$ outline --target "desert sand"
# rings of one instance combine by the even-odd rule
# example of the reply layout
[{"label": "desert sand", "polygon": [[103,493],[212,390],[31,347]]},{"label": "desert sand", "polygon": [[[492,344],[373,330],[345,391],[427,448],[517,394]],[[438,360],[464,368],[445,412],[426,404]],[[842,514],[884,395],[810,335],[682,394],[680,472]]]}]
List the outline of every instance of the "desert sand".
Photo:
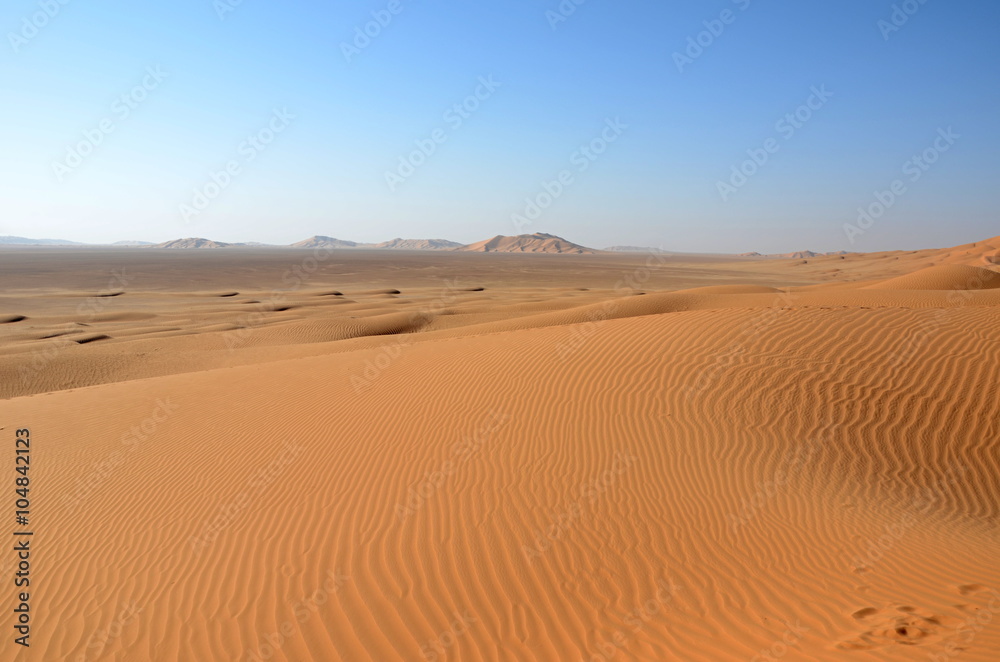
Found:
[{"label": "desert sand", "polygon": [[[779,259],[635,254],[556,255],[235,249],[198,251],[24,248],[0,250],[0,426],[12,457],[15,429],[30,428],[32,440],[31,648],[12,645],[13,586],[0,594],[5,623],[1,660],[557,661],[1000,660],[1000,238],[944,250]],[[14,554],[0,555],[4,577],[13,574]]]}]

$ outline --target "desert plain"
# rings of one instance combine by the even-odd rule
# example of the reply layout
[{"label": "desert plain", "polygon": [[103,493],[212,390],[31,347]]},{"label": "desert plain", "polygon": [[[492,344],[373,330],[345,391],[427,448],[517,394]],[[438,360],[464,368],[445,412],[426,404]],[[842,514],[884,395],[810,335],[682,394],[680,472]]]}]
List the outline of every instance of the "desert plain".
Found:
[{"label": "desert plain", "polygon": [[[784,259],[651,253],[575,255],[235,248],[212,250],[3,248],[0,254],[0,421],[12,484],[14,430],[31,430],[31,647],[12,644],[16,592],[4,590],[2,660],[619,661],[1000,660],[1000,242],[999,238],[951,248]],[[9,550],[0,557],[4,577],[12,576],[17,560]]]}]

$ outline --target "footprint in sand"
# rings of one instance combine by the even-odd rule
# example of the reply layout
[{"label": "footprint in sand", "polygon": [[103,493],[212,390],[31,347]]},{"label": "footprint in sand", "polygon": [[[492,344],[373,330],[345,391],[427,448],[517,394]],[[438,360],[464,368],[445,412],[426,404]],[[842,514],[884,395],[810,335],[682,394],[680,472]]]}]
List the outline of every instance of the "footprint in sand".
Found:
[{"label": "footprint in sand", "polygon": [[944,622],[954,619],[946,619],[932,613],[909,606],[893,606],[884,608],[866,607],[854,612],[851,616],[862,626],[862,632],[837,644],[837,648],[844,650],[870,650],[899,644],[910,646],[931,644],[941,641],[951,628],[951,624]]}]

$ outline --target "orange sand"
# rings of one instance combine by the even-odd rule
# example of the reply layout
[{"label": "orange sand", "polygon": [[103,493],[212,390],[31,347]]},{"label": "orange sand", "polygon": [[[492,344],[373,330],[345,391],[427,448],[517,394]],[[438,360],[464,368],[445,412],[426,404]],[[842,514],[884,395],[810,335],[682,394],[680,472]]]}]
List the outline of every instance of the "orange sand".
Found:
[{"label": "orange sand", "polygon": [[[709,660],[1000,660],[1000,388],[999,238],[957,249],[780,260],[685,256],[336,252],[310,263],[311,250],[4,250],[0,256],[0,433],[8,447],[6,474],[13,483],[14,429],[32,429],[32,647],[13,645],[14,587],[0,592],[4,621],[0,660],[435,660]],[[4,577],[13,573],[14,554],[0,553]]]}]

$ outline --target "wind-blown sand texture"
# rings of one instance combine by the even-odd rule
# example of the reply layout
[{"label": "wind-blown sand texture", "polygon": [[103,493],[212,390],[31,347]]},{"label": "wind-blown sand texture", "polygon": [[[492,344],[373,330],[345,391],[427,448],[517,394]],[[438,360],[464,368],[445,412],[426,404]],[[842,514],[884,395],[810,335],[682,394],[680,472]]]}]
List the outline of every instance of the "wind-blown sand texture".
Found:
[{"label": "wind-blown sand texture", "polygon": [[[536,255],[228,249],[223,251],[12,249],[0,251],[0,432],[11,445],[15,428],[32,429],[34,541],[32,647],[23,651],[10,640],[13,587],[0,593],[5,622],[0,660],[518,660],[1000,660],[1000,275],[994,269],[1000,238],[954,249],[777,260],[642,254]],[[0,560],[7,577],[14,557],[6,552]]]}]

